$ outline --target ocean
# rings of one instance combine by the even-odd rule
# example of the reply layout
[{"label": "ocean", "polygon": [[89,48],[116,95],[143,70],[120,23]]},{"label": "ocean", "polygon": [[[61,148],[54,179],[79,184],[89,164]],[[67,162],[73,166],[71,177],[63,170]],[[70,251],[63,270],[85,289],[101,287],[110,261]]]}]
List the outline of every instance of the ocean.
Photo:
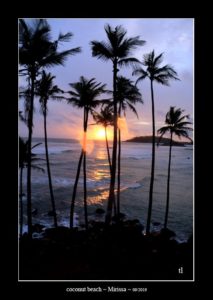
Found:
[{"label": "ocean", "polygon": [[[145,143],[134,143],[122,142],[121,159],[121,212],[125,213],[128,218],[135,219],[139,219],[144,226],[146,225],[149,194],[151,159],[151,144]],[[168,228],[176,232],[178,241],[185,241],[193,232],[193,145],[188,145],[184,147],[173,146],[172,151],[170,189],[170,205],[168,223]],[[81,150],[81,146],[78,141],[69,139],[55,139],[49,138],[48,142],[53,186],[56,204],[58,219],[60,225],[69,226],[69,218],[70,204],[72,196],[72,191],[75,179],[78,162]],[[104,141],[88,141],[87,169],[88,208],[89,220],[99,218],[95,213],[96,208],[101,208],[106,209],[110,179],[109,168],[105,143]],[[160,146],[156,148],[156,162],[153,201],[152,220],[152,230],[156,231],[162,228],[164,220],[166,200],[166,192],[169,146]],[[49,227],[53,225],[53,218],[47,214],[51,209],[47,173],[32,169],[32,209],[38,213],[33,216],[33,223],[39,223]],[[75,224],[80,225],[84,223],[83,197],[83,169],[80,176],[76,198],[75,215]],[[33,145],[42,141],[42,144],[32,150],[40,158],[45,159],[44,139],[34,138]],[[24,224],[24,229],[26,229],[27,220],[26,215],[26,168],[23,173],[23,184]],[[35,162],[41,167],[46,169],[46,164],[45,160]]]}]

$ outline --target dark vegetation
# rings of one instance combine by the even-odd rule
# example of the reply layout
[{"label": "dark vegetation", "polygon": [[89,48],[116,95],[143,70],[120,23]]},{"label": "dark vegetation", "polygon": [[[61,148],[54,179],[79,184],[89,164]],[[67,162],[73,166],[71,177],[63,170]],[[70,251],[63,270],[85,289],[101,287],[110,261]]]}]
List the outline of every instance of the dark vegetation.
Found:
[{"label": "dark vegetation", "polygon": [[[192,253],[193,249],[192,237],[185,243],[178,243],[173,238],[175,233],[167,229],[162,229],[161,232],[151,234],[147,236],[141,233],[143,226],[136,220],[128,220],[126,221],[118,222],[106,227],[104,223],[100,222],[91,221],[87,231],[62,227],[46,229],[41,239],[30,239],[28,235],[23,235],[20,241],[20,279],[29,279],[33,280],[52,279],[59,280],[74,279],[115,280],[128,279],[132,280],[143,279],[149,280],[154,279],[162,280],[173,279],[193,279],[192,273],[193,257]],[[41,226],[34,224],[34,230],[38,232],[42,230]],[[178,270],[183,267],[183,274]]]}]

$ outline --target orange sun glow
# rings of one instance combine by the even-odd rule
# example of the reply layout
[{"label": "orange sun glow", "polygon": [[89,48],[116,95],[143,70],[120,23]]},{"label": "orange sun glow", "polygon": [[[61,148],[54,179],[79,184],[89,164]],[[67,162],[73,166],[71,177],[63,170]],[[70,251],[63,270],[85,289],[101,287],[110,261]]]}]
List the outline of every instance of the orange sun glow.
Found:
[{"label": "orange sun glow", "polygon": [[105,138],[105,129],[103,128],[99,128],[101,129],[97,129],[97,131],[95,133],[95,138],[99,140],[104,140]]}]

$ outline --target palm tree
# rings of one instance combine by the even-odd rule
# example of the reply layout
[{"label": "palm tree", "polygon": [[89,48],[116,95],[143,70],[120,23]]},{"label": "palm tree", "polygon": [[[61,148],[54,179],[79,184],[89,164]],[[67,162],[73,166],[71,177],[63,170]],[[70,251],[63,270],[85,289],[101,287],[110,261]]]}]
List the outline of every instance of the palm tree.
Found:
[{"label": "palm tree", "polygon": [[99,124],[103,126],[105,131],[105,136],[106,146],[108,158],[110,172],[111,174],[111,159],[109,149],[109,147],[107,135],[107,127],[109,126],[113,126],[113,115],[112,108],[108,106],[105,106],[105,107],[101,109],[100,113],[95,113],[94,116],[93,116],[96,122],[96,124]]},{"label": "palm tree", "polygon": [[94,78],[89,80],[81,76],[79,82],[70,83],[72,90],[67,92],[72,96],[68,99],[68,103],[70,103],[74,106],[78,108],[84,108],[83,125],[83,129],[84,133],[83,138],[83,142],[81,154],[79,160],[77,171],[76,178],[74,186],[70,210],[70,226],[72,229],[73,225],[74,208],[77,188],[80,172],[82,161],[83,158],[83,165],[84,187],[84,201],[85,223],[86,229],[88,229],[87,203],[87,197],[86,174],[86,140],[88,121],[89,113],[93,114],[96,107],[101,104],[101,100],[97,98],[103,93],[105,93],[105,84],[97,83]]},{"label": "palm tree", "polygon": [[141,67],[134,70],[133,75],[140,75],[136,82],[136,85],[140,81],[144,80],[146,78],[150,79],[151,94],[152,112],[152,154],[151,173],[150,186],[149,195],[149,199],[148,214],[147,221],[146,232],[148,235],[150,231],[151,215],[152,211],[153,193],[154,180],[155,162],[155,117],[154,96],[153,83],[154,81],[163,85],[169,86],[169,79],[180,80],[177,78],[177,74],[173,67],[169,65],[159,66],[162,62],[163,58],[163,52],[157,56],[155,56],[154,49],[151,53],[145,54],[142,64],[147,68],[145,69]]},{"label": "palm tree", "polygon": [[[108,141],[107,134],[107,127],[111,125],[112,127],[114,123],[113,120],[113,113],[112,106],[108,105],[109,106],[105,106],[104,109],[102,108],[100,113],[95,113],[94,116],[93,116],[96,122],[96,124],[100,124],[104,126],[105,132],[105,136],[106,146],[108,158],[110,172],[110,176],[112,172],[112,167],[110,154]],[[114,213],[116,216],[117,211],[116,204],[115,200],[113,204],[114,206]],[[111,102],[107,101],[103,104],[108,104]]]},{"label": "palm tree", "polygon": [[[136,112],[135,105],[138,103],[143,103],[142,96],[138,89],[132,81],[122,76],[119,76],[117,82],[117,101],[119,106],[118,113],[118,118],[121,118],[121,112],[123,111],[125,118],[126,116],[126,111],[128,107],[138,118],[137,110]],[[121,130],[122,130],[118,125],[118,167],[117,182],[118,186],[117,191],[117,213],[119,217],[120,209],[120,182],[121,160]]]},{"label": "palm tree", "polygon": [[92,55],[101,59],[105,61],[111,60],[113,65],[113,103],[114,125],[113,143],[112,160],[112,168],[110,184],[109,198],[107,206],[106,222],[107,226],[111,222],[112,210],[112,206],[115,201],[115,183],[116,173],[117,151],[117,94],[116,90],[117,74],[119,70],[118,67],[126,66],[131,65],[138,63],[138,59],[129,56],[132,50],[134,50],[137,46],[141,46],[145,44],[145,41],[139,39],[139,36],[131,38],[126,38],[126,30],[121,26],[116,26],[114,31],[111,26],[107,24],[105,27],[105,31],[107,35],[108,41],[106,42],[91,41],[92,51]]},{"label": "palm tree", "polygon": [[44,71],[43,70],[41,79],[36,83],[36,95],[40,97],[39,101],[41,106],[41,111],[43,115],[44,119],[44,128],[45,148],[46,160],[48,177],[50,194],[52,209],[54,222],[54,226],[57,227],[57,216],[56,212],[54,195],[53,191],[50,166],[48,150],[47,133],[47,103],[50,98],[52,99],[56,99],[58,100],[64,98],[58,95],[63,93],[63,92],[58,86],[53,84],[53,80],[55,79],[55,76],[52,76],[50,72],[48,74]]},{"label": "palm tree", "polygon": [[[21,75],[27,76],[30,93],[29,102],[28,125],[28,152],[30,153],[31,149],[32,139],[33,117],[33,109],[35,89],[35,82],[39,74],[41,69],[58,65],[63,65],[65,61],[69,55],[73,55],[80,52],[80,47],[67,50],[58,53],[58,46],[60,42],[65,42],[69,41],[72,36],[72,33],[60,34],[56,41],[52,41],[50,37],[51,28],[45,19],[36,19],[34,23],[30,26],[22,19],[20,19],[19,28],[19,63],[24,67],[20,71]],[[31,201],[31,165],[30,154],[28,157],[27,180],[27,198],[28,232],[31,237],[32,231]]]},{"label": "palm tree", "polygon": [[188,131],[193,129],[187,126],[193,123],[184,120],[189,119],[189,115],[183,115],[181,114],[185,111],[179,108],[175,110],[175,107],[170,107],[170,110],[167,112],[165,122],[166,125],[162,127],[158,130],[158,134],[160,134],[160,137],[158,143],[159,144],[161,139],[164,135],[164,134],[168,133],[170,134],[169,155],[168,170],[167,185],[167,192],[166,209],[164,223],[164,228],[167,228],[168,216],[169,208],[170,186],[170,177],[171,159],[171,155],[173,139],[173,135],[177,135],[179,138],[184,137],[192,141],[190,137],[188,135]]},{"label": "palm tree", "polygon": [[[23,185],[23,170],[26,166],[27,168],[28,158],[28,141],[24,141],[20,136],[19,139],[19,164],[20,172],[19,185],[19,189],[20,209],[20,234],[22,237],[23,229]],[[34,169],[44,172],[44,169],[37,165],[36,165],[32,163],[39,160],[43,160],[41,158],[37,158],[36,155],[31,152],[31,167]],[[42,143],[38,143],[32,147],[32,149],[36,147]]]},{"label": "palm tree", "polygon": [[[117,101],[119,106],[118,111],[118,123],[121,116],[122,111],[124,113],[124,117],[126,117],[126,111],[128,107],[138,118],[138,115],[134,105],[137,103],[143,103],[142,96],[137,87],[131,80],[126,78],[122,76],[119,76],[117,80]],[[117,212],[119,215],[120,211],[120,180],[121,158],[121,126],[118,124],[118,166],[117,182],[118,186],[117,191]],[[111,107],[112,103],[108,103],[109,107]]]},{"label": "palm tree", "polygon": [[20,171],[19,186],[19,190],[20,208],[20,234],[22,237],[23,229],[23,198],[22,200],[23,194],[23,170],[27,161],[27,143],[25,143],[23,139],[19,137],[19,167]]}]

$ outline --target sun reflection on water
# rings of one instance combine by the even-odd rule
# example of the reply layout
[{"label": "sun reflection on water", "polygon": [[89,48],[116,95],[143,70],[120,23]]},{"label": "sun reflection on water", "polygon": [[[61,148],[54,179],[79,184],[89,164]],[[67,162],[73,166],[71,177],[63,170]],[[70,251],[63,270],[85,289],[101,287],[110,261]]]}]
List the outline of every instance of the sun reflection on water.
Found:
[{"label": "sun reflection on water", "polygon": [[94,170],[93,173],[93,178],[95,181],[99,181],[108,179],[109,177],[109,171],[104,169],[99,169],[101,168]]},{"label": "sun reflection on water", "polygon": [[88,199],[88,203],[89,205],[100,204],[105,203],[109,196],[109,191],[107,190],[105,190],[101,192],[100,191],[98,195],[93,196],[89,196]]},{"label": "sun reflection on water", "polygon": [[96,159],[99,160],[106,160],[107,159],[107,155],[106,151],[101,150],[103,149],[98,149],[96,152]]}]

